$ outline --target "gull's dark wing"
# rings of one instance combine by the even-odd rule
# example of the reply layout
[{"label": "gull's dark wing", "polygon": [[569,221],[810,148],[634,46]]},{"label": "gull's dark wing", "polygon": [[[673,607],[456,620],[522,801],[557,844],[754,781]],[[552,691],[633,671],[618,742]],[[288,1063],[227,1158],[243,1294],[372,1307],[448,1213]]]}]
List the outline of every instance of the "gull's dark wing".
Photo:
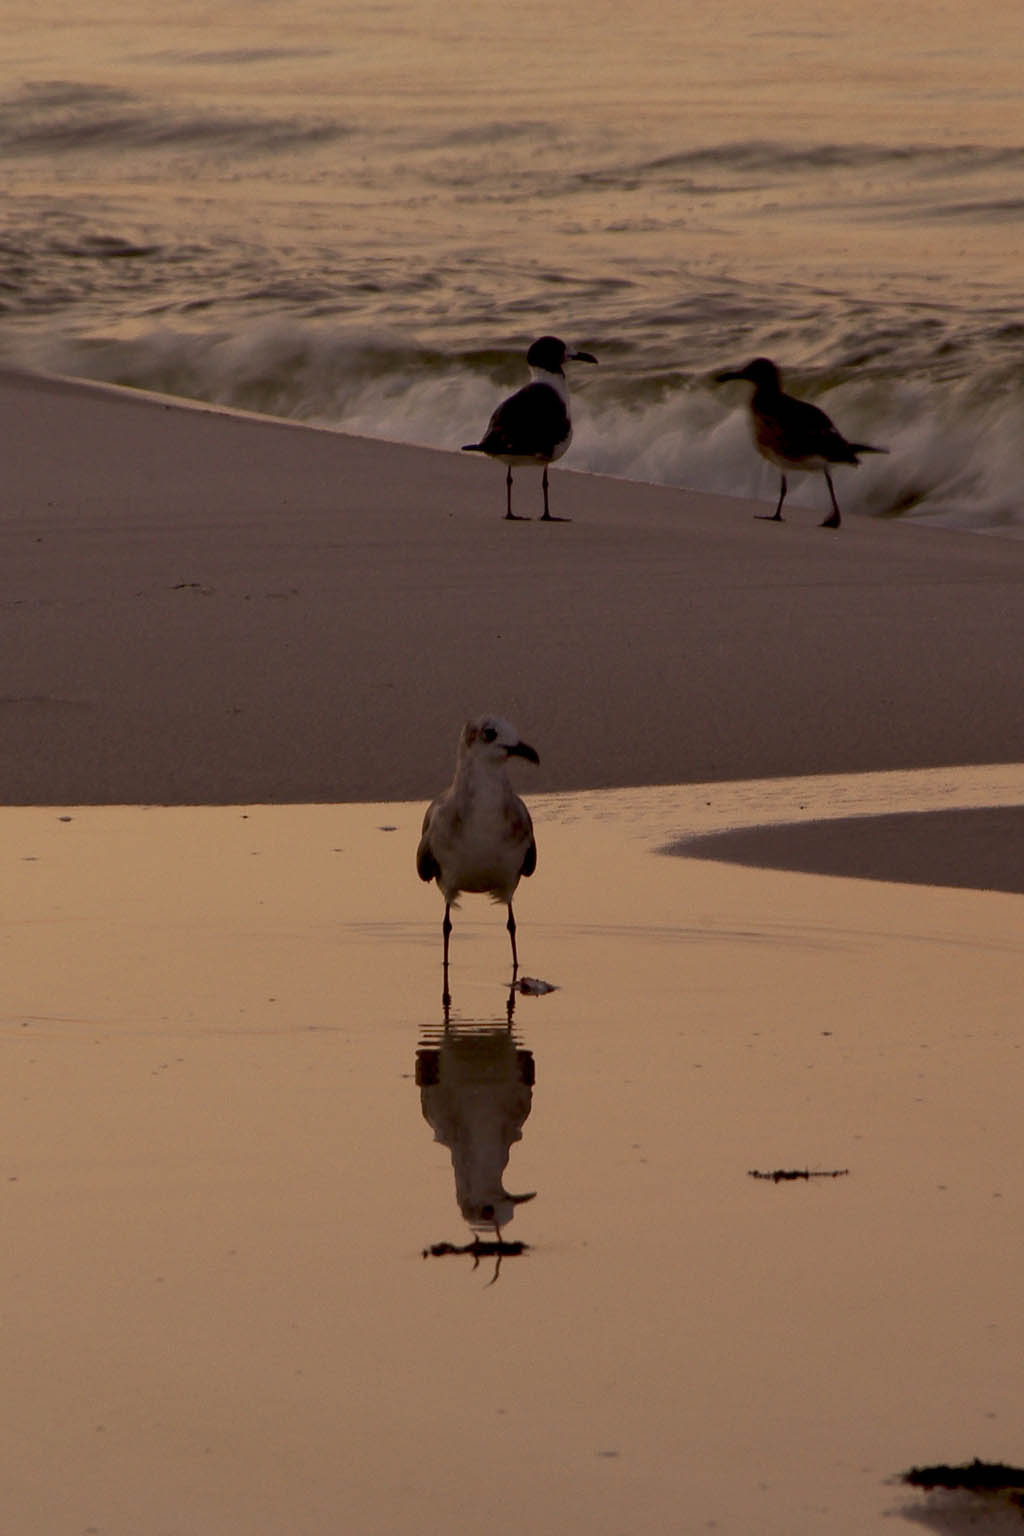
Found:
[{"label": "gull's dark wing", "polygon": [[758,440],[778,454],[793,461],[819,457],[834,462],[856,463],[856,452],[838,430],[824,411],[809,402],[783,394],[772,410],[759,425]]},{"label": "gull's dark wing", "polygon": [[505,454],[549,458],[570,433],[570,422],[563,400],[556,390],[544,383],[536,382],[528,385],[504,401],[493,413],[485,436],[479,446],[485,452],[496,456]]},{"label": "gull's dark wing", "polygon": [[432,851],[429,835],[429,827],[435,807],[440,802],[436,800],[429,805],[424,816],[421,838],[416,852],[416,869],[421,880],[428,882],[437,878],[440,873],[440,867]]}]

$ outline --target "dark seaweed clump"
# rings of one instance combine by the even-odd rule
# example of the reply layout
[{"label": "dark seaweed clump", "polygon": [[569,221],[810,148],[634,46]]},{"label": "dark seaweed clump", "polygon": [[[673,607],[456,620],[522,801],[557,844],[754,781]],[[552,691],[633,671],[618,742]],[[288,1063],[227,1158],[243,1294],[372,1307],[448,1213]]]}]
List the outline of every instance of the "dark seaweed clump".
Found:
[{"label": "dark seaweed clump", "polygon": [[1024,1469],[1000,1463],[989,1463],[976,1458],[970,1462],[959,1466],[943,1464],[925,1467],[916,1467],[902,1474],[902,1481],[910,1485],[927,1489],[961,1489],[978,1493],[997,1493],[1008,1497],[1008,1502],[1024,1509]]}]

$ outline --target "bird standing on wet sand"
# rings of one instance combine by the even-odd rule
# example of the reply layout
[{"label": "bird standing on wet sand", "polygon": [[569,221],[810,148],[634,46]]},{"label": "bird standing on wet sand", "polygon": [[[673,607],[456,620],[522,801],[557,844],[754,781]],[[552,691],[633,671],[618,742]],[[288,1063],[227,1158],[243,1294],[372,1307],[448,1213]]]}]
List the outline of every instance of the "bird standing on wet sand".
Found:
[{"label": "bird standing on wet sand", "polygon": [[782,472],[779,498],[774,514],[756,514],[764,520],[782,521],[782,507],[787,491],[786,471],[824,471],[834,511],[822,522],[821,527],[839,528],[841,516],[828,464],[858,464],[860,453],[885,453],[889,450],[846,441],[827,415],[817,407],[783,392],[778,367],[767,358],[756,358],[741,369],[718,373],[716,383],[746,379],[755,386],[750,406],[756,446],[761,455]]},{"label": "bird standing on wet sand", "polygon": [[454,781],[426,810],[416,858],[416,869],[423,882],[436,881],[445,898],[443,959],[446,995],[452,908],[461,892],[486,894],[507,906],[514,977],[518,967],[515,920],[511,902],[521,877],[533,875],[537,854],[530,813],[509,784],[507,760],[514,755],[539,764],[536,750],[521,740],[513,725],[499,717],[485,716],[467,722],[460,735]]},{"label": "bird standing on wet sand", "polygon": [[542,483],[544,508],[541,520],[566,522],[570,519],[550,515],[548,497],[548,465],[563,455],[569,446],[572,436],[568,390],[563,365],[568,359],[596,364],[598,359],[586,352],[570,350],[561,339],[545,335],[535,341],[529,349],[527,360],[533,376],[532,381],[500,404],[491,416],[486,434],[479,443],[463,445],[463,451],[481,452],[506,464],[507,520],[529,520],[512,512],[512,466],[544,466]]}]

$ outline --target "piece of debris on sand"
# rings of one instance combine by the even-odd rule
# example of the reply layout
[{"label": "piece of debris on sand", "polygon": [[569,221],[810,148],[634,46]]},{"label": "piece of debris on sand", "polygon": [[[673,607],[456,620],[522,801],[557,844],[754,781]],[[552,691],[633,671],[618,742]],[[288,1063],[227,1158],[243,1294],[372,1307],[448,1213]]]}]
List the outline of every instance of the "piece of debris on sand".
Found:
[{"label": "piece of debris on sand", "polygon": [[771,1181],[776,1183],[799,1180],[823,1179],[844,1177],[849,1175],[850,1169],[821,1170],[801,1169],[779,1169],[770,1171],[748,1170],[749,1177]]},{"label": "piece of debris on sand", "polygon": [[964,1493],[980,1497],[1018,1511],[1024,1519],[1024,1469],[1000,1463],[990,1463],[976,1458],[970,1462],[956,1466],[944,1464],[912,1468],[900,1476],[903,1483],[932,1492],[936,1490],[958,1494]]}]

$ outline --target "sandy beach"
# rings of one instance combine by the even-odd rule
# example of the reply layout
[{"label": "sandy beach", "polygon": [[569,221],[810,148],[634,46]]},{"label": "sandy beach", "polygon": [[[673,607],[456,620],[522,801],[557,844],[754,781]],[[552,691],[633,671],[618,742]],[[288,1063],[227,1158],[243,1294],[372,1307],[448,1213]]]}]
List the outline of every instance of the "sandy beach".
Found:
[{"label": "sandy beach", "polygon": [[[752,504],[556,470],[551,493],[569,525],[504,524],[502,470],[469,457],[358,439],[96,386],[3,373],[0,391],[14,446],[1,500],[4,681],[0,690],[2,1177],[5,1233],[0,1302],[8,1336],[1,1462],[5,1536],[439,1535],[485,1521],[493,1533],[861,1535],[925,1526],[949,1532],[1008,1529],[1006,1508],[912,1492],[897,1481],[909,1466],[980,1458],[1020,1463],[1021,1241],[1020,1014],[1024,736],[1020,691],[1024,543],[851,519],[832,535],[795,501],[783,527],[754,521]],[[441,1003],[439,892],[417,882],[412,859],[424,801],[448,781],[460,721],[485,707],[510,715],[542,757],[514,774],[534,813],[541,862],[516,899],[523,970],[555,990],[512,994],[502,914],[469,899],[455,916],[451,1013]],[[507,1255],[471,1253],[465,1167],[500,1191],[533,1194],[503,1230]]]},{"label": "sandy beach", "polygon": [[[505,523],[502,467],[469,456],[400,446],[187,406],[129,392],[0,373],[0,408],[16,428],[2,496],[3,573],[0,801],[7,804],[337,802],[423,798],[446,781],[461,720],[497,708],[543,747],[538,792],[1024,760],[1024,712],[1019,705],[1024,543],[852,518],[833,536],[795,501],[786,525],[755,522],[749,503],[554,470],[553,501],[571,524]],[[539,502],[538,475],[519,471],[520,496]],[[466,439],[465,424],[453,422],[453,446]]]}]

